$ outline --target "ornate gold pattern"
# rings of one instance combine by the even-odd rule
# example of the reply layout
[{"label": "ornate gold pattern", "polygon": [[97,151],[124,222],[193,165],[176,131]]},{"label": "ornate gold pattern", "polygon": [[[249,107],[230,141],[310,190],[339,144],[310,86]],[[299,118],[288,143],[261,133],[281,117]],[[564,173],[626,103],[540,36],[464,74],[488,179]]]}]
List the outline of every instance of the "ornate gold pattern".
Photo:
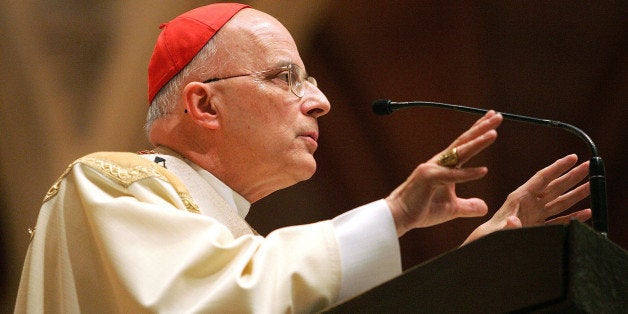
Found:
[{"label": "ornate gold pattern", "polygon": [[161,172],[166,170],[158,167],[160,166],[149,167],[142,165],[135,165],[126,167],[118,163],[100,157],[96,158],[90,155],[79,159],[70,164],[49,190],[46,194],[43,200],[44,204],[58,193],[61,182],[69,173],[76,164],[81,163],[90,167],[126,188],[133,183],[148,178],[157,178],[173,185],[177,191],[178,195],[185,207],[187,211],[194,213],[200,213],[198,206],[185,188],[176,182],[172,182]]},{"label": "ornate gold pattern", "polygon": [[153,168],[148,168],[139,165],[127,168],[122,167],[118,164],[105,160],[88,157],[84,157],[78,161],[98,170],[111,179],[126,187],[127,187],[131,184],[140,180],[152,177],[156,177],[165,181],[169,182],[160,172]]},{"label": "ornate gold pattern", "polygon": [[67,167],[60,177],[59,177],[48,191],[44,197],[43,202],[44,203],[51,199],[52,198],[58,193],[60,184],[63,179],[64,178],[68,175],[71,169],[77,161],[75,161]]},{"label": "ornate gold pattern", "polygon": [[194,213],[200,214],[200,211],[198,206],[194,201],[192,197],[187,193],[182,192],[178,192],[178,194],[180,198],[184,204],[187,210],[188,211]]}]

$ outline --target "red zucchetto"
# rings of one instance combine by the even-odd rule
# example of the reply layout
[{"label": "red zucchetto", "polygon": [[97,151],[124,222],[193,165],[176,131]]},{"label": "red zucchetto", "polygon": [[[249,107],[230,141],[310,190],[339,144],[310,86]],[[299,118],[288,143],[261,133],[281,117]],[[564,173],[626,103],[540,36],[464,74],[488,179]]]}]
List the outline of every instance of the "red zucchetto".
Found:
[{"label": "red zucchetto", "polygon": [[248,5],[233,3],[216,3],[191,10],[160,26],[161,32],[158,38],[148,66],[148,95],[149,105],[161,88],[185,67],[211,38],[238,12],[242,9],[249,7]]}]

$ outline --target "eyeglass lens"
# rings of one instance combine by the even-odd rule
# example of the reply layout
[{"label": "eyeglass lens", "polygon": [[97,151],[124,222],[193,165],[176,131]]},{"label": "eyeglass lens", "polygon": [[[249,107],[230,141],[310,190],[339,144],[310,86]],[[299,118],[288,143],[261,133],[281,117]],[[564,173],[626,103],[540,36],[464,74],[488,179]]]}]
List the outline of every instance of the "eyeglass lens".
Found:
[{"label": "eyeglass lens", "polygon": [[310,76],[306,76],[302,69],[297,65],[291,64],[289,67],[289,81],[291,90],[295,95],[299,97],[303,97],[304,93],[304,83],[306,79],[311,85],[317,86],[317,82],[314,78]]}]

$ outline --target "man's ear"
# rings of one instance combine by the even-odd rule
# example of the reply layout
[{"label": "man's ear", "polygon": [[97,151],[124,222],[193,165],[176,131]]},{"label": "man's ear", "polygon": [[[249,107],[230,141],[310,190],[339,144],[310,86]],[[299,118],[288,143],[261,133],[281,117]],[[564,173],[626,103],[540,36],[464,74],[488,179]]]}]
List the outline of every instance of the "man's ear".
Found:
[{"label": "man's ear", "polygon": [[190,82],[185,86],[182,94],[184,103],[184,111],[194,122],[204,127],[214,129],[218,127],[218,112],[212,102],[213,91],[211,87],[200,82]]}]

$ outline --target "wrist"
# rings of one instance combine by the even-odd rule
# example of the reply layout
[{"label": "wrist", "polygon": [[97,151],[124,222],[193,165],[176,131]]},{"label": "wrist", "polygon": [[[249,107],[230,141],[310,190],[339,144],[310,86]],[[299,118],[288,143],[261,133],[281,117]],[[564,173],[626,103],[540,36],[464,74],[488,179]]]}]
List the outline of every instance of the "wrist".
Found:
[{"label": "wrist", "polygon": [[397,236],[399,237],[403,236],[407,232],[412,229],[410,226],[410,220],[408,215],[406,211],[394,200],[392,196],[388,196],[385,200],[388,206],[396,228]]}]

